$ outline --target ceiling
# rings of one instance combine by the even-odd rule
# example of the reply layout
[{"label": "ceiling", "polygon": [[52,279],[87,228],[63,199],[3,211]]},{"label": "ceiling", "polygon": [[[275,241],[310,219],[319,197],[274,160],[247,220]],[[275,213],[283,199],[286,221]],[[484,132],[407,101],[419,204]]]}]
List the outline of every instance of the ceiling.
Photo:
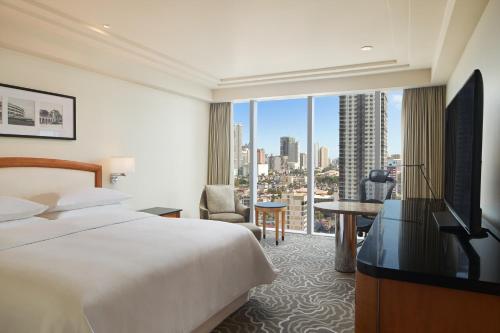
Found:
[{"label": "ceiling", "polygon": [[[129,71],[141,72],[137,66],[144,66],[211,89],[333,77],[427,68],[431,68],[437,52],[448,0],[162,0],[135,1],[130,0],[0,0],[0,28],[11,33],[12,38],[6,35],[0,37],[0,45],[51,57],[57,60],[103,71],[117,69],[116,76]],[[34,40],[30,43],[19,44],[18,39],[26,40],[28,32]],[[129,63],[118,64],[116,60],[118,54]],[[361,51],[363,45],[373,45],[372,51]],[[160,74],[151,72],[151,76]]]}]

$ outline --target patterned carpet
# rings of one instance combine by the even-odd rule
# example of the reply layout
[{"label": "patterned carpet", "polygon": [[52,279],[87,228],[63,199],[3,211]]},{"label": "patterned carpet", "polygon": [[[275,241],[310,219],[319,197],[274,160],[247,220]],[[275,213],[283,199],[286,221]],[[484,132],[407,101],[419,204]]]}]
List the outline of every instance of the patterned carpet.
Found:
[{"label": "patterned carpet", "polygon": [[251,291],[249,302],[219,325],[213,332],[219,333],[256,332],[272,333],[276,332],[297,333],[350,332],[354,332],[354,274],[339,273],[334,270],[334,239],[329,237],[291,234],[287,234],[285,242],[276,247],[272,236],[262,241],[264,250],[273,263],[280,271],[279,277],[270,285],[259,286]]}]

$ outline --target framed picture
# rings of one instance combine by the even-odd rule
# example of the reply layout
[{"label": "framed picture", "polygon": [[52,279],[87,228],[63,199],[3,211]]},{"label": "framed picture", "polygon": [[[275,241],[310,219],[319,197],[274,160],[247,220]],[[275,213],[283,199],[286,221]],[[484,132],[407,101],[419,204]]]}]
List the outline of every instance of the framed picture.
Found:
[{"label": "framed picture", "polygon": [[20,87],[10,85],[0,84],[0,136],[43,138],[71,140],[76,140],[76,99],[75,97]]}]

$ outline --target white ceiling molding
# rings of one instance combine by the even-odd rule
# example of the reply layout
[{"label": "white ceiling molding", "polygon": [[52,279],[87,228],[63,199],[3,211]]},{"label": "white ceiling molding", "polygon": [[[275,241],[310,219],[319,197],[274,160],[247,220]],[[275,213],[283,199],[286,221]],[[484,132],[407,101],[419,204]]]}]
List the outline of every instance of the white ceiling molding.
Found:
[{"label": "white ceiling molding", "polygon": [[379,73],[386,73],[395,71],[400,70],[405,70],[409,68],[408,63],[403,65],[394,65],[390,66],[376,67],[369,69],[346,70],[344,71],[324,73],[311,74],[299,76],[285,77],[281,77],[265,79],[261,79],[252,81],[246,81],[231,83],[219,84],[219,88],[223,88],[240,87],[258,85],[277,83],[281,83],[302,81],[306,81],[322,79],[355,76]]},{"label": "white ceiling molding", "polygon": [[412,87],[419,87],[431,85],[430,78],[430,69],[421,69],[417,70],[395,71],[394,72],[334,78],[292,82],[229,88],[217,89],[213,89],[213,100],[217,102],[281,97],[288,96],[302,96],[313,95],[336,94],[354,91],[361,91],[373,89],[405,88]]},{"label": "white ceiling molding", "polygon": [[445,13],[442,22],[436,50],[433,61],[431,79],[434,84],[445,84],[448,80],[459,61],[462,54],[489,0],[448,0],[446,6]]},{"label": "white ceiling molding", "polygon": [[242,77],[225,78],[221,79],[217,87],[230,87],[247,85],[264,84],[279,82],[288,82],[300,80],[327,78],[349,75],[366,74],[374,71],[399,69],[408,68],[409,64],[399,65],[397,64],[397,60],[388,60],[366,63],[354,64],[307,70],[294,71]]}]

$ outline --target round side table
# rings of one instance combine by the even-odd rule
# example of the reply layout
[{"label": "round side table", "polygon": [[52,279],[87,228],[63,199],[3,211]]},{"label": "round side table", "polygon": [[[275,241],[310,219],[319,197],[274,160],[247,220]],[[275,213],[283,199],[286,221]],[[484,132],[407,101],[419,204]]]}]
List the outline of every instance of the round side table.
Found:
[{"label": "round side table", "polygon": [[255,218],[257,227],[259,224],[259,213],[262,213],[263,217],[263,238],[266,238],[266,218],[267,214],[274,214],[275,225],[276,241],[276,245],[280,244],[279,243],[279,218],[281,212],[281,221],[282,237],[282,241],[284,241],[285,233],[285,224],[286,216],[287,204],[279,202],[259,202],[255,204]]}]

